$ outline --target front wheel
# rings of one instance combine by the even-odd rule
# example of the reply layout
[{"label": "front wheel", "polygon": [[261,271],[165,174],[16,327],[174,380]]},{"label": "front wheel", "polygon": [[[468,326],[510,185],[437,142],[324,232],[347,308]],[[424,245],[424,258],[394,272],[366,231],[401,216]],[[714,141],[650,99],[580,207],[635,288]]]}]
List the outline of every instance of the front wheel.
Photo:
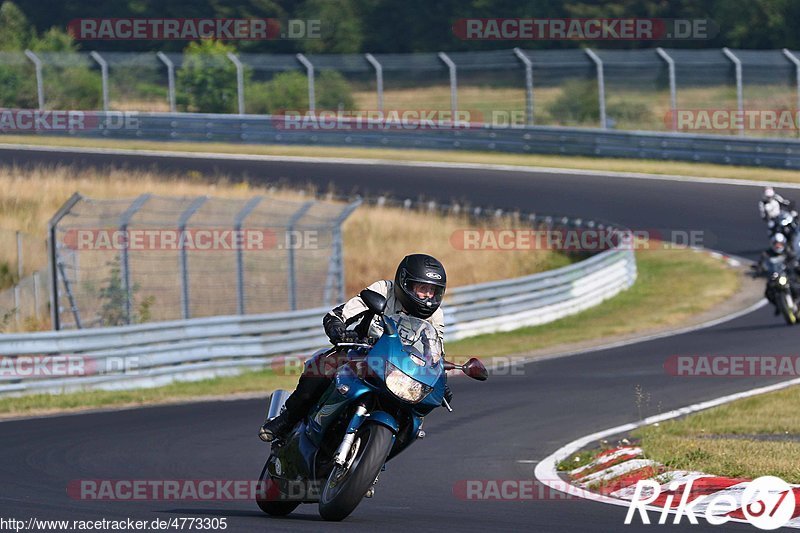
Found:
[{"label": "front wheel", "polygon": [[259,491],[256,496],[256,502],[259,508],[265,513],[271,516],[285,516],[289,514],[299,506],[300,502],[281,500],[282,495],[276,482],[272,480],[267,470],[269,459],[263,469],[259,479],[260,484]]},{"label": "front wheel", "polygon": [[787,325],[793,325],[796,323],[797,319],[796,315],[794,311],[795,306],[792,297],[789,293],[784,293],[781,299],[781,311]]},{"label": "front wheel", "polygon": [[346,464],[342,467],[338,466],[334,467],[327,480],[320,496],[319,509],[320,516],[326,520],[339,521],[350,515],[375,481],[391,449],[393,437],[391,430],[384,426],[372,423],[366,425],[359,429]]}]

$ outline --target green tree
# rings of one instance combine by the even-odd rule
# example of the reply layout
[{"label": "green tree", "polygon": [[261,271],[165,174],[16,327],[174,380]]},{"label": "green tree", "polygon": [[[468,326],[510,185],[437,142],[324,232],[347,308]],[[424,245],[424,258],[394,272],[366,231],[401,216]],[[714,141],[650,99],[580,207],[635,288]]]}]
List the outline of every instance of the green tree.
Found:
[{"label": "green tree", "polygon": [[[178,71],[179,101],[189,111],[215,113],[231,113],[236,111],[237,99],[237,79],[235,66],[226,55],[230,52],[236,52],[234,47],[215,40],[203,40],[190,43],[184,52],[183,65]],[[251,72],[245,70],[245,83]]]},{"label": "green tree", "polygon": [[25,15],[15,4],[9,1],[4,1],[0,7],[0,50],[5,51],[21,51],[28,47],[33,33],[32,28]]},{"label": "green tree", "polygon": [[312,53],[356,53],[360,51],[363,37],[360,16],[352,0],[306,0],[299,11],[299,18],[306,20],[320,20],[320,35],[316,37],[303,39],[302,44],[304,51]]}]

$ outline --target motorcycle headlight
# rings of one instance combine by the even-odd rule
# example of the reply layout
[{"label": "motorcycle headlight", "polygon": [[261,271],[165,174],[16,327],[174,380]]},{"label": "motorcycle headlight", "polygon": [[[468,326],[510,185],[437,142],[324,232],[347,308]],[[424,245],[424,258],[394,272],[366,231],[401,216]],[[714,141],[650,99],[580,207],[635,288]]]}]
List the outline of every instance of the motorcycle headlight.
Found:
[{"label": "motorcycle headlight", "polygon": [[408,376],[387,360],[385,372],[385,383],[390,392],[402,400],[411,403],[418,403],[431,392],[432,388]]},{"label": "motorcycle headlight", "polygon": [[788,280],[787,281],[787,277],[784,275],[780,275],[778,279],[778,283],[782,285],[786,285]]}]

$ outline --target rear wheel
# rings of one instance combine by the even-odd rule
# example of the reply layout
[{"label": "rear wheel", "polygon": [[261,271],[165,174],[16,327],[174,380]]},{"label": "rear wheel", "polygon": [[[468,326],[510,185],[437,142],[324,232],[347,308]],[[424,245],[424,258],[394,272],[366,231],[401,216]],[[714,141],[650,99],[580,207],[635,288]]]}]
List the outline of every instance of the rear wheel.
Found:
[{"label": "rear wheel", "polygon": [[267,466],[269,463],[269,458],[259,478],[260,483],[259,490],[256,496],[256,502],[260,509],[265,513],[272,516],[285,516],[289,514],[299,506],[300,502],[288,501],[281,500],[282,495],[276,482],[272,480],[267,470]]},{"label": "rear wheel", "polygon": [[357,506],[367,491],[374,483],[391,449],[393,436],[391,430],[382,425],[374,424],[367,424],[358,431],[345,466],[335,466],[329,476],[320,495],[319,510],[320,515],[326,520],[339,521],[347,517]]}]

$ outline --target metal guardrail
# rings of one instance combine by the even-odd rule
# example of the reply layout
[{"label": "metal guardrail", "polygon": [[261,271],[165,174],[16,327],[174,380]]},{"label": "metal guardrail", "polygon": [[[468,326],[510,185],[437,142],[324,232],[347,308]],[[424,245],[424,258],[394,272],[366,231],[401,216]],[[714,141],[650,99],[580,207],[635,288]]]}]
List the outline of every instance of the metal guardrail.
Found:
[{"label": "metal guardrail", "polygon": [[136,113],[135,117],[123,120],[118,112],[97,112],[97,126],[46,132],[53,135],[163,141],[206,141],[253,144],[285,144],[458,150],[668,160],[783,168],[800,168],[800,141],[792,140],[662,132],[618,131],[599,129],[534,126],[503,127],[484,124],[457,124],[453,127],[400,124],[388,122],[338,123],[331,128],[300,123],[277,116],[204,114]]},{"label": "metal guardrail", "polygon": [[[321,319],[328,307],[292,312],[256,315],[215,317],[86,330],[2,335],[0,342],[0,361],[13,360],[16,356],[62,354],[81,364],[74,375],[24,377],[7,372],[0,372],[0,395],[64,392],[86,388],[124,388],[161,385],[172,381],[198,379],[240,372],[245,369],[259,369],[282,360],[277,356],[310,353],[328,342],[321,328]],[[446,340],[456,340],[484,333],[503,331],[547,322],[581,311],[615,295],[633,284],[637,273],[632,249],[609,249],[577,263],[550,271],[519,278],[455,288],[448,292],[445,307]]]}]

